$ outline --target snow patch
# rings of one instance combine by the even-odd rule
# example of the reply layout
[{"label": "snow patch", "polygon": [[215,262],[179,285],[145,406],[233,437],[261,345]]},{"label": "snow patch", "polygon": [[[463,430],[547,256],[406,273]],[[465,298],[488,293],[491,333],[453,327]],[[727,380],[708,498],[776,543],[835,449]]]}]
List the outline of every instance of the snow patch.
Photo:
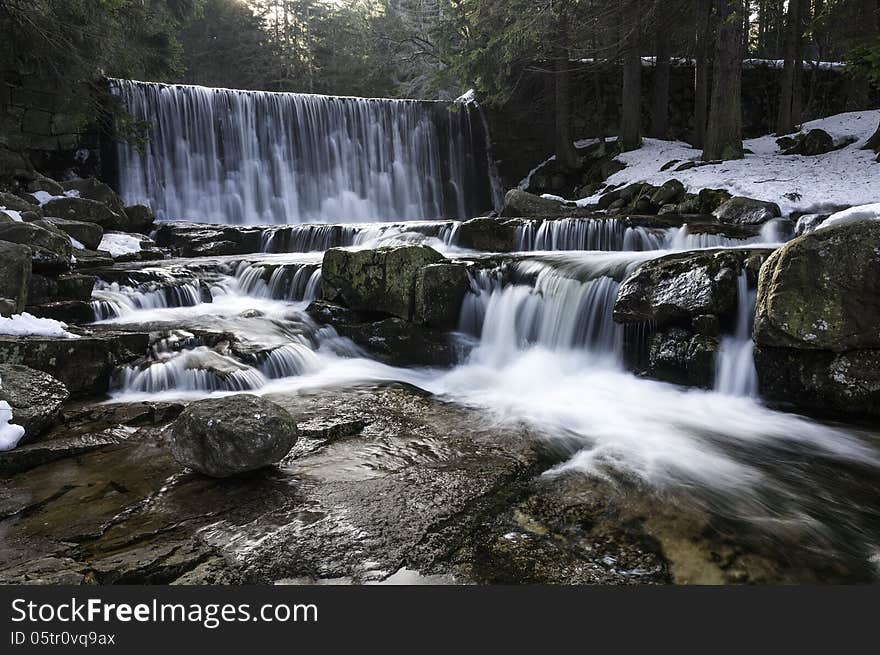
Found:
[{"label": "snow patch", "polygon": [[113,258],[136,253],[142,251],[142,237],[134,236],[123,233],[111,233],[104,234],[98,250],[109,252]]},{"label": "snow patch", "polygon": [[25,431],[23,427],[12,423],[13,418],[11,406],[5,401],[0,401],[0,451],[7,451],[13,449],[24,435]]},{"label": "snow patch", "polygon": [[62,338],[78,338],[78,336],[67,331],[67,324],[53,319],[43,318],[38,318],[28,313],[24,312],[10,317],[0,317],[0,334],[16,336],[38,336]]},{"label": "snow patch", "polygon": [[[606,184],[619,186],[642,181],[658,186],[672,178],[680,180],[688,192],[694,193],[704,188],[722,188],[733,194],[777,203],[785,217],[795,212],[814,213],[841,206],[870,204],[880,201],[880,164],[875,161],[876,154],[860,148],[880,124],[880,110],[845,113],[805,123],[801,130],[824,129],[837,144],[856,139],[855,143],[823,155],[811,156],[781,155],[774,135],[744,141],[744,147],[752,152],[743,159],[706,164],[682,171],[660,171],[661,167],[673,160],[699,162],[702,152],[686,143],[645,138],[640,149],[621,154],[616,159],[626,164],[626,168],[610,177]],[[596,204],[601,193],[577,201],[578,206]]]}]

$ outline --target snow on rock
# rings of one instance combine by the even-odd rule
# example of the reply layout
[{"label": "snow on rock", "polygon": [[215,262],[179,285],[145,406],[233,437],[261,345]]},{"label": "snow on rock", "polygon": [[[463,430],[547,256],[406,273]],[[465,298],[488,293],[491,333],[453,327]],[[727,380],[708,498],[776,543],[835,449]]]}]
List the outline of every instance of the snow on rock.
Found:
[{"label": "snow on rock", "polygon": [[[621,154],[616,159],[626,164],[626,168],[607,179],[607,184],[617,185],[644,182],[659,186],[673,177],[681,181],[688,192],[694,193],[704,188],[722,188],[733,194],[777,203],[785,216],[795,212],[815,213],[844,206],[861,205],[880,201],[880,163],[875,161],[876,154],[860,148],[874,132],[880,122],[880,110],[845,113],[805,123],[801,130],[822,129],[829,133],[837,144],[856,139],[853,143],[839,150],[816,156],[781,155],[774,135],[744,141],[744,147],[752,152],[743,159],[702,165],[683,171],[659,170],[670,161],[699,161],[702,151],[682,142],[645,139],[640,149]],[[601,194],[578,200],[580,206],[596,204]]]},{"label": "snow on rock", "polygon": [[31,194],[37,201],[40,206],[42,206],[53,200],[68,197],[80,197],[80,191],[73,189],[75,190],[68,190],[62,196],[54,195],[42,189]]},{"label": "snow on rock", "polygon": [[854,207],[832,214],[815,229],[820,229],[867,220],[875,220],[880,219],[880,203],[873,203]]},{"label": "snow on rock", "polygon": [[110,232],[104,234],[98,250],[109,252],[114,257],[118,257],[139,252],[142,250],[142,237],[121,233]]},{"label": "snow on rock", "polygon": [[19,222],[24,222],[19,211],[5,208],[7,207],[0,206],[0,212],[2,212],[8,216],[14,221]]},{"label": "snow on rock", "polygon": [[72,236],[68,236],[69,239],[73,248],[76,249],[83,250],[87,250],[86,246]]},{"label": "snow on rock", "polygon": [[5,401],[0,401],[0,451],[5,451],[13,449],[24,435],[25,431],[23,427],[12,423],[12,407]]},{"label": "snow on rock", "polygon": [[0,334],[16,336],[40,336],[62,338],[78,338],[76,335],[66,331],[67,324],[53,319],[43,318],[38,318],[28,313],[24,312],[20,314],[15,314],[10,317],[0,317]]}]

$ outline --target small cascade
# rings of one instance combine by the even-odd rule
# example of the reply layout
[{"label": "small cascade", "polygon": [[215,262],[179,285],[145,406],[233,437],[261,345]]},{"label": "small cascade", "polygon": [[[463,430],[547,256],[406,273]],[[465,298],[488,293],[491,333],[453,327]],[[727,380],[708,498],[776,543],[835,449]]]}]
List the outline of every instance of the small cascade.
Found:
[{"label": "small cascade", "polygon": [[754,317],[757,291],[749,289],[746,272],[742,271],[738,279],[737,286],[737,309],[735,330],[733,334],[722,337],[716,361],[715,390],[723,394],[742,396],[758,396],[757,374],[754,363],[753,355],[754,343],[751,336]]},{"label": "small cascade", "polygon": [[517,239],[517,250],[524,251],[582,250],[597,251],[642,251],[657,250],[663,248],[663,231],[648,228],[627,226],[624,221],[612,218],[598,218],[596,219],[569,219],[545,220],[540,222],[530,221],[518,228]]},{"label": "small cascade", "polygon": [[325,251],[330,248],[351,246],[355,244],[359,228],[351,225],[329,225],[305,224],[268,228],[263,232],[261,240],[261,252],[268,253],[304,253]]},{"label": "small cascade", "polygon": [[185,392],[246,391],[258,389],[265,385],[267,381],[266,377],[258,371],[239,362],[230,356],[222,355],[203,345],[195,348],[183,350],[164,349],[154,353],[155,360],[144,366],[129,366],[122,369],[116,387],[124,392],[133,393],[158,393],[172,390]]},{"label": "small cascade", "polygon": [[704,248],[733,247],[745,245],[756,241],[756,238],[735,238],[720,234],[715,234],[703,232],[693,232],[689,226],[686,224],[678,228],[671,228],[667,230],[664,238],[662,248],[670,250],[683,251]]},{"label": "small cascade", "polygon": [[482,363],[499,366],[509,362],[516,354],[536,345],[551,350],[581,350],[608,357],[610,361],[619,362],[622,351],[623,328],[612,320],[612,312],[619,285],[613,278],[602,276],[583,281],[569,276],[546,264],[530,262],[518,264],[514,277],[534,278],[534,285],[515,283],[504,285],[497,273],[489,272],[471,276],[472,291],[465,300],[462,310],[462,329],[472,331],[482,323],[480,344],[473,356]]},{"label": "small cascade", "polygon": [[249,91],[116,80],[111,85],[135,120],[151,123],[150,139],[142,150],[123,142],[117,145],[118,188],[125,201],[150,205],[159,220],[195,220],[203,222],[247,224],[287,224],[346,220],[354,222],[472,217],[492,207],[482,130],[472,125],[470,108],[464,104]]},{"label": "small cascade", "polygon": [[109,320],[122,317],[138,310],[196,306],[204,302],[203,289],[198,281],[160,285],[148,283],[135,286],[128,286],[115,282],[109,283],[98,279],[93,290],[91,304],[96,321]]},{"label": "small cascade", "polygon": [[500,268],[492,269],[475,269],[468,272],[470,288],[469,293],[465,294],[462,305],[459,321],[459,330],[474,337],[479,337],[482,333],[489,300],[495,292],[502,290],[504,271]]},{"label": "small cascade", "polygon": [[259,369],[264,376],[270,379],[278,379],[306,374],[317,370],[320,366],[317,355],[309,346],[299,343],[292,343],[272,350],[268,353],[260,364]]},{"label": "small cascade", "polygon": [[258,298],[293,302],[319,300],[321,291],[321,269],[318,263],[272,264],[252,264],[245,261],[239,263],[230,281],[218,286],[227,293],[236,292],[242,295]]}]

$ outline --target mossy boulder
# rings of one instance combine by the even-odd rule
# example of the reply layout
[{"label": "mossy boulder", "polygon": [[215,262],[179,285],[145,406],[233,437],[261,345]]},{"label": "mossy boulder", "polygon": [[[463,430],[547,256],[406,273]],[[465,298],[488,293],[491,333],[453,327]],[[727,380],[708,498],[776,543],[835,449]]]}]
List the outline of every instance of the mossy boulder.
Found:
[{"label": "mossy boulder", "polygon": [[659,187],[652,195],[650,199],[652,205],[658,208],[668,204],[676,204],[683,200],[685,195],[685,189],[683,184],[677,179],[671,179]]},{"label": "mossy boulder", "polygon": [[682,328],[675,327],[651,335],[648,341],[648,361],[643,373],[653,378],[674,383],[711,389],[714,383],[714,373],[715,359],[719,346],[717,338],[700,334],[693,334]]},{"label": "mossy boulder", "polygon": [[465,248],[489,252],[509,252],[515,250],[517,233],[515,222],[501,220],[494,218],[475,218],[461,224],[455,234],[455,245]]},{"label": "mossy boulder", "polygon": [[114,190],[108,185],[94,178],[82,178],[62,182],[61,185],[65,191],[73,191],[77,193],[79,198],[83,198],[99,202],[107,206],[112,211],[117,214],[124,214],[125,208],[124,204]]},{"label": "mossy boulder", "polygon": [[825,350],[839,352],[856,349],[880,348],[880,221],[864,221],[817,230],[793,240],[775,252],[763,265],[760,275],[755,328],[755,341],[762,346]]},{"label": "mossy boulder", "polygon": [[68,270],[70,266],[72,247],[69,237],[44,221],[37,221],[32,223],[18,222],[0,224],[0,240],[28,246],[30,250],[33,270],[37,272],[55,272]]},{"label": "mossy boulder", "polygon": [[567,215],[566,204],[557,200],[546,198],[517,189],[511,189],[505,195],[503,208],[501,213],[502,217],[529,217],[562,216]]},{"label": "mossy boulder", "polygon": [[31,259],[31,250],[26,245],[0,241],[0,298],[6,301],[0,307],[0,315],[9,315],[21,312],[25,306],[32,272]]},{"label": "mossy boulder", "polygon": [[151,209],[147,206],[138,204],[124,207],[124,213],[127,219],[127,230],[130,232],[149,233],[154,223],[154,215]]},{"label": "mossy boulder", "polygon": [[124,230],[126,221],[124,214],[120,215],[102,202],[80,197],[65,197],[51,200],[43,206],[43,212],[47,216],[97,224],[106,230]]},{"label": "mossy boulder", "polygon": [[699,191],[696,199],[698,211],[696,213],[707,215],[713,214],[718,207],[732,198],[731,194],[723,189],[715,189],[707,188]]},{"label": "mossy boulder", "polygon": [[416,273],[415,286],[414,322],[442,329],[454,329],[458,324],[463,299],[469,288],[469,283],[466,265],[454,263],[437,263],[423,267]]},{"label": "mossy boulder", "polygon": [[425,266],[445,261],[443,255],[426,246],[405,245],[357,251],[341,249],[330,249],[324,255],[322,267],[322,279],[325,297],[332,298],[338,294],[349,308],[359,311],[378,312],[409,320],[413,317],[415,282],[417,272]]},{"label": "mossy boulder", "polygon": [[733,197],[719,205],[712,213],[720,222],[734,224],[757,225],[781,216],[781,211],[777,204],[745,197]]},{"label": "mossy boulder", "polygon": [[104,230],[100,225],[93,223],[51,217],[45,219],[45,221],[91,250],[96,250],[102,241]]},{"label": "mossy boulder", "polygon": [[800,133],[793,137],[788,136],[777,139],[777,144],[782,150],[784,155],[793,155],[814,156],[824,154],[832,151],[836,149],[833,139],[830,134],[820,129],[812,129],[805,133]]}]

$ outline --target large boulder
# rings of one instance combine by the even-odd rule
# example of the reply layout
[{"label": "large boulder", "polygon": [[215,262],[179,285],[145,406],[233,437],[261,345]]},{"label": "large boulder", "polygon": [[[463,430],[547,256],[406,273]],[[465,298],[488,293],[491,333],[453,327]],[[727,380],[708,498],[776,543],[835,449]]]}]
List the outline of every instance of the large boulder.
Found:
[{"label": "large boulder", "polygon": [[652,195],[650,199],[652,204],[658,208],[668,204],[676,204],[684,200],[686,191],[682,183],[676,179],[671,179],[659,187]]},{"label": "large boulder", "polygon": [[348,307],[355,310],[388,314],[407,320],[413,317],[415,283],[416,273],[425,266],[445,261],[444,256],[429,247],[407,245],[355,251],[340,249],[330,249],[324,255],[322,267],[322,280],[325,298],[340,296]]},{"label": "large boulder", "polygon": [[31,260],[34,271],[43,272],[53,272],[69,270],[72,252],[71,240],[66,235],[50,224],[40,221],[32,223],[18,222],[0,224],[0,240],[28,246],[31,253]]},{"label": "large boulder", "polygon": [[25,434],[19,444],[23,444],[33,440],[54,424],[59,418],[63,405],[68,399],[70,394],[62,383],[50,375],[25,366],[0,364],[0,400],[7,401],[12,408],[15,423],[25,428]]},{"label": "large boulder", "polygon": [[60,183],[65,191],[73,191],[77,193],[79,197],[99,202],[107,206],[112,211],[117,214],[125,214],[125,206],[114,190],[108,185],[94,178],[83,178],[70,180]]},{"label": "large boulder", "polygon": [[0,206],[13,211],[20,213],[24,220],[31,220],[37,218],[41,218],[43,214],[39,206],[20,197],[12,193],[4,192],[0,191]]},{"label": "large boulder", "polygon": [[702,315],[731,316],[735,312],[737,295],[737,278],[747,251],[708,250],[670,255],[644,263],[621,284],[614,308],[614,320],[624,323],[652,322],[656,325],[690,325],[695,317]]},{"label": "large boulder", "polygon": [[880,221],[864,221],[820,229],[793,240],[773,253],[761,269],[755,327],[755,341],[763,346],[829,350],[839,352],[856,349],[880,348]]},{"label": "large boulder", "polygon": [[814,156],[824,154],[832,151],[836,149],[833,139],[830,134],[820,129],[812,129],[805,133],[800,133],[793,137],[783,137],[777,140],[777,143],[783,151],[782,154],[787,155],[795,155]]},{"label": "large boulder", "polygon": [[297,442],[298,432],[295,420],[285,409],[265,399],[250,395],[237,395],[229,397],[199,401],[186,408],[172,426],[171,449],[176,460],[181,464],[207,476],[222,478],[238,475],[279,463]]},{"label": "large boulder", "polygon": [[442,329],[454,329],[458,324],[463,299],[469,288],[469,281],[466,265],[454,263],[439,263],[423,267],[416,274],[415,287],[414,322]]},{"label": "large boulder", "polygon": [[127,219],[127,227],[129,232],[149,233],[153,225],[155,219],[152,210],[147,206],[138,204],[124,207],[124,213]]},{"label": "large boulder", "polygon": [[778,205],[774,203],[743,197],[733,197],[719,205],[712,213],[720,222],[734,224],[757,225],[781,216],[781,211]]},{"label": "large boulder", "polygon": [[97,224],[105,230],[124,230],[126,226],[126,219],[124,214],[118,214],[112,210],[104,203],[86,198],[74,197],[64,197],[48,201],[43,207],[43,211],[46,216]]},{"label": "large boulder", "polygon": [[92,250],[96,250],[99,246],[103,237],[104,230],[100,225],[93,223],[78,221],[74,221],[60,218],[48,217],[45,221],[86,247],[86,249]]},{"label": "large boulder", "polygon": [[28,193],[33,194],[42,191],[54,196],[60,196],[64,194],[64,189],[59,183],[52,179],[41,174],[37,173],[35,179],[29,181],[25,187]]},{"label": "large boulder", "polygon": [[459,225],[455,233],[455,245],[465,248],[487,252],[509,252],[515,250],[517,233],[515,222],[498,220],[494,218],[476,218],[464,222]]},{"label": "large boulder", "polygon": [[32,272],[31,261],[31,250],[24,245],[0,241],[0,298],[7,301],[0,309],[0,315],[9,315],[21,312],[25,306]]}]

